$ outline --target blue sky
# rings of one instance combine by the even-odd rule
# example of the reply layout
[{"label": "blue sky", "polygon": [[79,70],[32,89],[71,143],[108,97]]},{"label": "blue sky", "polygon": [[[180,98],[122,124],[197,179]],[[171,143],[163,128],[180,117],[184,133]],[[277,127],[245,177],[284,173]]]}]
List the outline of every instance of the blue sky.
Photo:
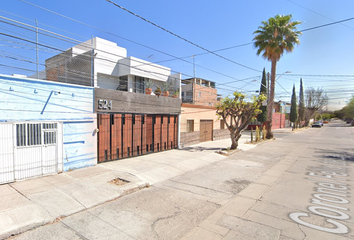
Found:
[{"label": "blue sky", "polygon": [[[1,16],[34,25],[36,18],[40,27],[83,41],[95,36],[110,40],[127,49],[129,55],[170,67],[173,71],[182,73],[185,79],[193,76],[193,60],[191,56],[195,54],[196,76],[216,82],[219,93],[225,96],[236,90],[251,92],[259,89],[259,82],[262,69],[270,70],[270,62],[257,55],[252,43],[253,33],[263,21],[278,14],[292,14],[294,20],[303,21],[297,29],[301,30],[353,17],[354,1],[340,0],[335,1],[323,0],[300,1],[296,0],[243,1],[227,0],[220,1],[198,0],[176,0],[172,1],[160,0],[133,0],[129,1],[115,0],[114,2],[204,48],[212,51],[226,48],[230,49],[216,52],[233,62],[231,62],[211,54],[197,55],[206,52],[124,11],[104,0],[27,0],[4,0],[0,12]],[[276,88],[276,100],[290,101],[293,83],[298,91],[301,76],[306,90],[307,87],[323,88],[330,98],[329,109],[341,108],[351,97],[354,92],[354,73],[353,69],[354,57],[354,20],[342,23],[304,32],[300,39],[301,43],[289,54],[284,54],[277,66],[277,73],[280,75],[288,70],[292,72],[280,76]],[[71,48],[72,44],[57,41],[49,43],[61,49]],[[3,56],[18,50],[8,48],[8,42],[0,45]],[[15,70],[0,66],[0,72],[6,74],[19,73],[19,69]],[[17,55],[25,55],[29,59],[36,59],[33,51],[23,51]],[[54,53],[40,53],[39,59],[44,63],[44,59],[54,55]],[[24,38],[34,38],[23,31],[15,34],[21,33]],[[58,13],[86,24],[85,25],[58,15]],[[30,4],[56,12],[52,13]],[[0,32],[9,31],[0,26]],[[182,58],[186,61],[177,60],[173,57]],[[242,67],[235,62],[248,67]],[[0,59],[1,65],[4,59]],[[97,27],[92,28],[86,25]]]}]

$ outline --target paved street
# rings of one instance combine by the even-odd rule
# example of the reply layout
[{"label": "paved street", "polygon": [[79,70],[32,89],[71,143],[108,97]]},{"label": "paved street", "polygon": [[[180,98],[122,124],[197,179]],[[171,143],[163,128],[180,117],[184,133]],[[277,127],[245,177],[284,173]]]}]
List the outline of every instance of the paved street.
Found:
[{"label": "paved street", "polygon": [[295,133],[276,133],[276,141],[270,141],[244,152],[239,152],[229,157],[164,181],[158,182],[151,187],[60,219],[53,223],[43,226],[13,237],[13,239],[215,239],[280,239],[284,240],[297,239],[354,239],[354,224],[352,208],[353,198],[352,192],[353,184],[352,178],[354,159],[354,129],[339,121],[320,128],[302,130]]}]

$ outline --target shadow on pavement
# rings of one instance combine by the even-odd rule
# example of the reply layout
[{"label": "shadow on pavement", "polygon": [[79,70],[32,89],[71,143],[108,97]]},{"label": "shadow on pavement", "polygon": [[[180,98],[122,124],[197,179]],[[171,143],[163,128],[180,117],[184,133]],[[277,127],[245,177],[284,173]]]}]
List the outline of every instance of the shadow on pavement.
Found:
[{"label": "shadow on pavement", "polygon": [[321,157],[326,159],[335,160],[350,161],[354,162],[354,150],[352,149],[339,149],[335,151],[333,150],[324,149],[316,148],[315,151],[315,153],[317,153],[321,154]]},{"label": "shadow on pavement", "polygon": [[181,151],[185,151],[194,152],[207,150],[212,151],[216,151],[221,150],[226,148],[220,148],[222,147],[216,148],[218,147],[214,148],[216,147],[207,147],[195,146],[193,147],[186,147],[182,149],[178,149]]}]

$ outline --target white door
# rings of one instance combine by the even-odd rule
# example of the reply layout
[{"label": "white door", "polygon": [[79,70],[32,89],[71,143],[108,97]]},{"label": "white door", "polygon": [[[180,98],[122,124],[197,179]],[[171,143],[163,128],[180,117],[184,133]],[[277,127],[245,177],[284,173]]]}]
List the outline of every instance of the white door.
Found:
[{"label": "white door", "polygon": [[23,179],[38,176],[54,173],[56,173],[58,168],[58,135],[57,131],[58,127],[58,123],[15,123],[15,140],[14,163],[15,179]]},{"label": "white door", "polygon": [[58,130],[58,124],[56,123],[43,123],[42,126],[43,143],[42,152],[42,174],[44,175],[57,172],[58,158],[58,134],[57,128]]}]

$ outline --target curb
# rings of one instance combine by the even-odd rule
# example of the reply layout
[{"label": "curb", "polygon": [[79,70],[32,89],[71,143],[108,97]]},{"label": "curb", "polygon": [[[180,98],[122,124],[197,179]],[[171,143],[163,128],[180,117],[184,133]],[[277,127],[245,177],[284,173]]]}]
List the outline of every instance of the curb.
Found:
[{"label": "curb", "polygon": [[12,238],[25,232],[33,230],[39,227],[61,221],[61,219],[65,219],[65,218],[81,212],[101,205],[118,199],[122,197],[136,192],[141,190],[145,188],[149,188],[150,184],[147,182],[140,182],[136,183],[133,183],[129,184],[128,182],[127,186],[123,186],[120,188],[124,191],[119,196],[115,196],[106,200],[98,202],[92,206],[89,207],[78,211],[76,211],[66,215],[61,215],[54,218],[50,217],[44,217],[40,220],[34,223],[32,222],[19,227],[15,229],[13,229],[0,233],[0,239],[12,239]]}]

